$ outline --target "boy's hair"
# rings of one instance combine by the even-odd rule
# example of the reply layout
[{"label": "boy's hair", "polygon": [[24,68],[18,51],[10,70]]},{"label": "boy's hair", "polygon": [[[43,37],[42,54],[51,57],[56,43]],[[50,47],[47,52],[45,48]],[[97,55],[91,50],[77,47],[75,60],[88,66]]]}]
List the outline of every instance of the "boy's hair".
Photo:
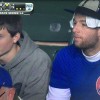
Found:
[{"label": "boy's hair", "polygon": [[0,15],[0,30],[4,28],[6,28],[8,32],[9,32],[12,37],[16,35],[16,33],[18,33],[19,32],[21,36],[22,37],[23,37],[22,32],[22,23],[21,16],[19,15]]}]

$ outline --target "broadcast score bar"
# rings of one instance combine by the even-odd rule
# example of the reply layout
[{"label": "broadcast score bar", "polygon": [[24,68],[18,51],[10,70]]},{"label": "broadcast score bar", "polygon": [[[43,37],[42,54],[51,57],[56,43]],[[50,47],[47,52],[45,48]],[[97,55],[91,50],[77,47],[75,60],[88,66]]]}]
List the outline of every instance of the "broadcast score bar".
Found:
[{"label": "broadcast score bar", "polygon": [[23,3],[21,2],[22,3],[17,2],[19,3],[15,2],[0,2],[0,15],[30,15],[32,13],[34,5],[33,3]]}]

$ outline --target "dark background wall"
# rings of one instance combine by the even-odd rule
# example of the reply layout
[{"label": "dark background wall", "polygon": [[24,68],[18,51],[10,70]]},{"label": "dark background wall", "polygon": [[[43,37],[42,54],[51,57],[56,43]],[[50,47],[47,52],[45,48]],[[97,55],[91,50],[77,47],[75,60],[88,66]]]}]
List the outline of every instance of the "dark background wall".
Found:
[{"label": "dark background wall", "polygon": [[[34,10],[32,14],[30,15],[24,15],[22,16],[23,20],[23,29],[28,33],[32,40],[36,41],[45,42],[50,42],[49,44],[53,42],[54,43],[55,41],[58,45],[60,41],[62,44],[66,42],[70,43],[72,39],[72,34],[71,29],[69,25],[69,21],[71,20],[73,14],[70,13],[65,11],[64,9],[67,9],[74,10],[77,5],[78,5],[81,0],[11,0],[2,0],[5,2],[26,2],[24,3],[30,2],[34,4]],[[45,45],[40,45],[40,47],[46,51],[52,59],[53,59],[56,53],[60,48],[65,47],[62,45],[63,46]]]},{"label": "dark background wall", "polygon": [[[22,16],[23,18],[23,29],[28,32],[28,33],[33,40],[48,41],[70,41],[71,37],[71,31],[69,25],[69,21],[71,20],[72,14],[71,14],[63,10],[67,8],[69,9],[73,9],[74,10],[75,8],[81,0],[2,0],[5,2],[32,2],[34,5],[34,10],[32,15],[28,16],[29,15]],[[55,31],[55,29],[59,28],[59,24],[60,25],[60,29],[59,31]],[[52,26],[54,31],[50,30],[50,25],[52,29]],[[58,27],[57,25],[58,23]]]},{"label": "dark background wall", "polygon": [[[48,41],[66,41],[70,42],[71,36],[71,31],[69,25],[69,21],[71,20],[72,14],[71,14],[63,10],[67,8],[70,9],[75,9],[76,5],[80,2],[78,1],[72,0],[74,1],[66,0],[57,0],[59,1],[55,0],[35,0],[37,1],[32,1],[34,4],[34,11],[32,15],[30,16],[23,16],[24,28],[29,34],[33,40]],[[52,26],[52,25],[56,28],[57,28],[57,24],[59,24],[58,27],[60,24],[60,28],[61,27],[59,31],[50,31],[50,26]]]}]

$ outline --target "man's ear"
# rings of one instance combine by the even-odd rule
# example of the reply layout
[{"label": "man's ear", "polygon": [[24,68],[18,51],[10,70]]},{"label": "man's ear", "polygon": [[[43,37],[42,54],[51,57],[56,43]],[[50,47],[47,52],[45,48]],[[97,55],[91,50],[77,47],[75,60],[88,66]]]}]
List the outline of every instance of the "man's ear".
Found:
[{"label": "man's ear", "polygon": [[20,38],[20,33],[18,33],[14,36],[13,37],[13,42],[16,43],[17,43],[17,42]]},{"label": "man's ear", "polygon": [[8,93],[8,100],[14,100],[15,90],[15,88],[9,88]]}]

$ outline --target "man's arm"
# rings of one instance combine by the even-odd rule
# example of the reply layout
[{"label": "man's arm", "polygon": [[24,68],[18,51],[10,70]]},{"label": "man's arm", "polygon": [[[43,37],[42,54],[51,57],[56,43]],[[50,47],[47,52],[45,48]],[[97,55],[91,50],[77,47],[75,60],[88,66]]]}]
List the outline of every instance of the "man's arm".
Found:
[{"label": "man's arm", "polygon": [[70,100],[71,95],[69,87],[68,89],[64,89],[56,88],[49,86],[49,91],[46,97],[46,100]]},{"label": "man's arm", "polygon": [[48,100],[70,100],[71,95],[70,90],[70,84],[69,86],[70,83],[68,75],[68,69],[69,71],[68,66],[66,63],[67,60],[64,56],[64,52],[63,54],[61,50],[60,52],[58,52],[55,58],[53,63],[51,76],[50,80],[49,91],[46,98]]}]

